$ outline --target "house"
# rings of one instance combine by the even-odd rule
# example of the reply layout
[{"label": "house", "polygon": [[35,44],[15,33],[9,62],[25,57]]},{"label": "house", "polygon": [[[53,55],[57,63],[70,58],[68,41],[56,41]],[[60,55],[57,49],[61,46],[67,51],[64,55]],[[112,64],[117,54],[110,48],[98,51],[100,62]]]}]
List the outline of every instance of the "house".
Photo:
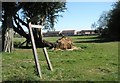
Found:
[{"label": "house", "polygon": [[82,35],[81,31],[77,31],[76,34],[77,35]]},{"label": "house", "polygon": [[48,37],[59,36],[60,32],[61,31],[46,31],[48,32],[44,33],[43,34],[44,37]]},{"label": "house", "polygon": [[77,34],[80,35],[95,35],[96,34],[94,30],[80,30],[82,31],[78,31]]},{"label": "house", "polygon": [[76,34],[75,30],[63,30],[61,33],[62,35],[67,36],[72,36]]}]

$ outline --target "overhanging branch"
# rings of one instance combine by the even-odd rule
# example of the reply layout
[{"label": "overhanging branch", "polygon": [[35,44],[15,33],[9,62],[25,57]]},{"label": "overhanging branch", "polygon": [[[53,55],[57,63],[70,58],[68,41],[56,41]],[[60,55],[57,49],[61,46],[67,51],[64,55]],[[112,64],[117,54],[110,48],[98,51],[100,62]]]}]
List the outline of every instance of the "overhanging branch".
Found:
[{"label": "overhanging branch", "polygon": [[29,38],[29,34],[26,33],[16,20],[14,17],[14,22],[16,23],[17,27],[13,26],[13,28],[15,31],[16,32],[27,39],[31,39]]},{"label": "overhanging branch", "polygon": [[16,16],[14,16],[15,19],[19,19],[17,20],[23,24],[21,25],[24,25],[28,28],[29,27],[28,24],[27,24],[18,17]]}]

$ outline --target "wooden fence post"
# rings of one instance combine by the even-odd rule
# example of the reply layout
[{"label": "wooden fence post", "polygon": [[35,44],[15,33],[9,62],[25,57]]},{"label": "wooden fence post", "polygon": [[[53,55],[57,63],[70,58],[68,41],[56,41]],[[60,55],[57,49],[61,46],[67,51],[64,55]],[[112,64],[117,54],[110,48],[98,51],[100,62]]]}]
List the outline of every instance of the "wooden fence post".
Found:
[{"label": "wooden fence post", "polygon": [[33,50],[34,58],[37,71],[41,79],[42,77],[40,67],[38,59],[38,55],[36,49],[36,47],[33,35],[31,23],[29,23],[29,31],[32,43],[31,41],[32,45],[33,49],[32,47]]},{"label": "wooden fence post", "polygon": [[44,46],[43,50],[47,63],[50,70],[53,71],[53,69],[48,55],[47,50]]}]

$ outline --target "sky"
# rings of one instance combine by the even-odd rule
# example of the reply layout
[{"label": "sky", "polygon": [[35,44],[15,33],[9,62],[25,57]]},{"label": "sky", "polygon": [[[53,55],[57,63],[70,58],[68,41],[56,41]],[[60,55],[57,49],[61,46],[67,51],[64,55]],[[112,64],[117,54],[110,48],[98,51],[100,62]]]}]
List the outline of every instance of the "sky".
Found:
[{"label": "sky", "polygon": [[102,13],[104,12],[102,11],[110,11],[108,10],[112,9],[114,2],[67,2],[67,10],[64,12],[62,14],[63,17],[59,17],[58,20],[58,21],[55,25],[55,29],[56,31],[69,30],[74,30],[78,31],[83,30],[91,30],[91,24],[95,22],[97,22],[97,21]]},{"label": "sky", "polygon": [[[74,30],[78,31],[83,30],[91,30],[91,24],[95,22],[97,22],[97,21],[99,18],[103,11],[110,11],[108,10],[112,9],[112,5],[116,2],[111,1],[110,3],[110,1],[104,2],[107,0],[105,0],[101,2],[98,0],[98,2],[94,2],[94,0],[90,2],[87,1],[89,0],[82,0],[81,2],[77,2],[77,0],[74,1],[72,0],[71,1],[69,0],[66,5],[67,9],[66,11],[62,13],[62,16],[64,17],[60,17],[59,16],[58,21],[55,25],[55,27],[54,27],[56,31],[69,30]],[[48,30],[43,30],[43,32],[45,32]],[[27,30],[25,27],[25,31]]]}]

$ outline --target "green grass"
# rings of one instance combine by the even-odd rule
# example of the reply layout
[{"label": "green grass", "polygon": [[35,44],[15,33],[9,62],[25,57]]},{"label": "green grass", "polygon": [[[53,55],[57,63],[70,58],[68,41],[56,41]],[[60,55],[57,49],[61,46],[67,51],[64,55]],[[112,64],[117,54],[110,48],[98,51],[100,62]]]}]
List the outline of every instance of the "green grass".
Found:
[{"label": "green grass", "polygon": [[[48,49],[48,53],[52,64],[53,66],[53,72],[49,70],[44,56],[42,50],[43,49],[37,49],[39,57],[39,62],[41,67],[42,75],[43,78],[41,80],[36,74],[35,66],[34,64],[34,60],[32,52],[32,49],[20,49],[16,48],[15,51],[9,54],[10,53],[2,53],[2,80],[5,81],[21,81],[19,80],[26,81],[70,81],[117,81],[118,79],[118,42],[96,42],[93,40],[97,40],[99,39],[95,36],[72,36],[71,38],[73,39],[74,45],[78,47],[78,48],[82,48],[82,49],[71,51],[55,51]],[[59,38],[57,37],[45,37],[46,40],[54,42]],[[87,42],[87,41],[91,41],[92,42]]]}]

